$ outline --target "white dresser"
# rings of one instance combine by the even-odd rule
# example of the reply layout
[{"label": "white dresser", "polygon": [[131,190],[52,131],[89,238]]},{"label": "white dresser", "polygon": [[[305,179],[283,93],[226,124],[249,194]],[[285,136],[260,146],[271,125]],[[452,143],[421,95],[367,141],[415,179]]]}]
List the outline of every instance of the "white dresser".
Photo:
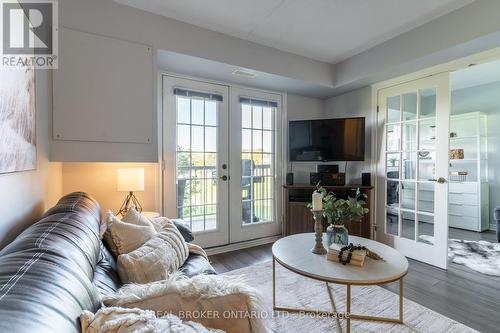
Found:
[{"label": "white dresser", "polygon": [[449,210],[448,212],[449,226],[452,227],[476,231],[483,231],[489,229],[489,187],[487,182],[463,182],[465,183],[449,182]]}]

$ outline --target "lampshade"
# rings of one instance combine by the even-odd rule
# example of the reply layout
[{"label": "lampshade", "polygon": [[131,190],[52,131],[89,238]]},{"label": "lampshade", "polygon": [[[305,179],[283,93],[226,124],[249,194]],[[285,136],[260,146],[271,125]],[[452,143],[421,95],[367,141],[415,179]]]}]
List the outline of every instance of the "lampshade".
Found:
[{"label": "lampshade", "polygon": [[119,168],[117,171],[117,191],[122,191],[126,192],[135,191],[144,191],[144,168],[122,168],[124,169]]}]

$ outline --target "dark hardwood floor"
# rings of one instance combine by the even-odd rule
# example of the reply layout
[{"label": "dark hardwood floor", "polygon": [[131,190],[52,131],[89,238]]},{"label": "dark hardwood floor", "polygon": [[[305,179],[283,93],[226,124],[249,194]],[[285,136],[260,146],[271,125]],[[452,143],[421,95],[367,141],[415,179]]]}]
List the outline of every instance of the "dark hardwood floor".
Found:
[{"label": "dark hardwood floor", "polygon": [[[413,260],[409,259],[409,272],[405,279],[404,294],[406,298],[464,324],[481,332],[500,332],[500,278],[484,275],[473,271],[464,266],[450,263],[447,271]],[[272,259],[271,244],[216,255],[209,257],[215,269],[220,273],[267,261]],[[455,229],[450,231],[450,238],[495,241],[495,234],[491,232],[477,233]],[[396,293],[398,292],[398,283],[383,287]]]}]

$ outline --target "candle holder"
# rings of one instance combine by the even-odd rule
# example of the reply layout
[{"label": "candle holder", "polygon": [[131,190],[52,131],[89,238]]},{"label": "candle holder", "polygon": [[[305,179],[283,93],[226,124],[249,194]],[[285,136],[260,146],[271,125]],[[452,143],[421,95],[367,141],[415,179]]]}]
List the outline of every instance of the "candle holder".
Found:
[{"label": "candle holder", "polygon": [[312,253],[317,254],[323,255],[327,253],[327,250],[324,248],[322,239],[323,233],[323,216],[324,210],[311,210],[312,213],[314,217],[315,222],[314,226],[315,236],[315,241],[316,241],[315,245],[311,250]]}]

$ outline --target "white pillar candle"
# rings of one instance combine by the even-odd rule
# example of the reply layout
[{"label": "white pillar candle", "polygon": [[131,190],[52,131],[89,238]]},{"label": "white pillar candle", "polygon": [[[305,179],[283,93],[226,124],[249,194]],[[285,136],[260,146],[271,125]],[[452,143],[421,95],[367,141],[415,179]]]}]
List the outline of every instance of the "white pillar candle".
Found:
[{"label": "white pillar candle", "polygon": [[323,210],[323,205],[322,201],[323,197],[321,193],[317,191],[314,191],[312,195],[312,210],[314,211],[318,211]]}]

